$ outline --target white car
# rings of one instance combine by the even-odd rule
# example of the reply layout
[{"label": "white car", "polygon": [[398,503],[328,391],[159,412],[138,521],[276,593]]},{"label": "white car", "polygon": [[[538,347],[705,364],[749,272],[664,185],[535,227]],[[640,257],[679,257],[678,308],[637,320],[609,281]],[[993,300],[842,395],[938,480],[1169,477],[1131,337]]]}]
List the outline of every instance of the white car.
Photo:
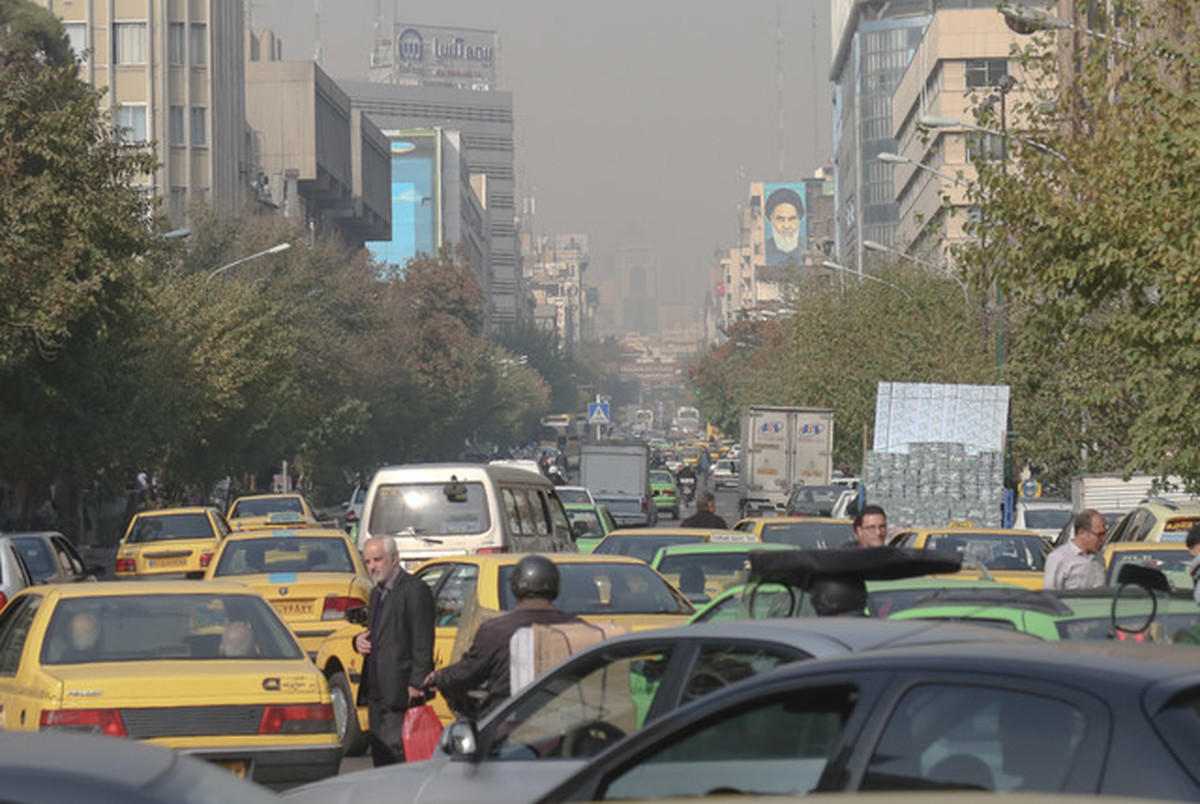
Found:
[{"label": "white car", "polygon": [[1070,501],[1051,498],[1030,498],[1028,499],[1019,499],[1016,504],[1012,528],[1033,530],[1048,541],[1053,541],[1059,533],[1072,519],[1072,507]]},{"label": "white car", "polygon": [[711,476],[715,486],[718,489],[738,486],[739,481],[740,461],[735,459],[722,458],[717,460],[712,469]]},{"label": "white car", "polygon": [[344,528],[349,534],[353,527],[357,525],[361,517],[367,494],[367,487],[363,485],[358,485],[355,488],[350,499],[341,505],[345,513],[344,520]]},{"label": "white car", "polygon": [[561,502],[565,505],[577,504],[590,505],[596,504],[589,489],[582,486],[565,486],[557,486],[555,490]]},{"label": "white car", "polygon": [[20,550],[10,536],[0,537],[0,609],[4,608],[14,595],[26,588],[34,585],[33,577]]}]

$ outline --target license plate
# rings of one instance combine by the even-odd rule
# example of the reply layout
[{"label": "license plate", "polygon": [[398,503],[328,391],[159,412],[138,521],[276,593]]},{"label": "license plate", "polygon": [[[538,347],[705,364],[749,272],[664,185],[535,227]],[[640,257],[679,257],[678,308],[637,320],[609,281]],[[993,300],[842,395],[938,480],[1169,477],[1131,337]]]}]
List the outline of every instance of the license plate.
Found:
[{"label": "license plate", "polygon": [[185,567],[187,563],[187,557],[181,558],[152,559],[148,561],[150,569],[163,568]]},{"label": "license plate", "polygon": [[247,774],[247,762],[243,760],[213,760],[212,764],[225,769],[235,777],[241,779],[245,779]]},{"label": "license plate", "polygon": [[312,601],[276,601],[275,605],[280,614],[284,616],[293,616],[309,614],[312,608]]}]

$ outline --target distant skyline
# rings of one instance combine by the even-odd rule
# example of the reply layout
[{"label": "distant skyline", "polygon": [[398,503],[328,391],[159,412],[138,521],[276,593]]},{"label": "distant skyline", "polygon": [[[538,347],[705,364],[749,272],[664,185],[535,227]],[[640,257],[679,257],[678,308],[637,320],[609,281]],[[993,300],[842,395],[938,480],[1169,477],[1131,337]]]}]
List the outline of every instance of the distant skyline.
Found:
[{"label": "distant skyline", "polygon": [[[452,4],[425,0],[316,0],[302,5],[292,0],[246,0],[253,27],[272,29],[282,40],[285,60],[314,58],[315,9],[319,6],[323,69],[334,78],[365,78],[374,35],[376,5],[400,22],[491,29],[499,33],[499,89],[513,92],[518,194],[536,198],[536,234],[583,232],[590,236],[593,273],[612,277],[615,255],[626,230],[639,229],[658,254],[660,300],[698,305],[709,288],[716,250],[737,244],[740,211],[752,181],[798,182],[831,160],[830,13],[828,0],[781,3],[773,0],[606,0],[600,4],[565,0],[461,0]],[[782,18],[784,171],[779,170],[776,18]]]}]

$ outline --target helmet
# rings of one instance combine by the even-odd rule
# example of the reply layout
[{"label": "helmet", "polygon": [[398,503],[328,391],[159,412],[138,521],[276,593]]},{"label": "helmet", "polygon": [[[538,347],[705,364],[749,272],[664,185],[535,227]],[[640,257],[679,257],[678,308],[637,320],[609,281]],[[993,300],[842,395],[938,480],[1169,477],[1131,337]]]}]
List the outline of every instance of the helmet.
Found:
[{"label": "helmet", "polygon": [[553,562],[541,555],[529,555],[520,559],[510,577],[509,582],[512,593],[516,598],[541,597],[552,600],[558,596],[560,585],[559,571]]},{"label": "helmet", "polygon": [[810,582],[807,590],[810,596],[815,610],[818,616],[864,615],[868,600],[865,584],[861,579],[838,576],[816,576]]}]

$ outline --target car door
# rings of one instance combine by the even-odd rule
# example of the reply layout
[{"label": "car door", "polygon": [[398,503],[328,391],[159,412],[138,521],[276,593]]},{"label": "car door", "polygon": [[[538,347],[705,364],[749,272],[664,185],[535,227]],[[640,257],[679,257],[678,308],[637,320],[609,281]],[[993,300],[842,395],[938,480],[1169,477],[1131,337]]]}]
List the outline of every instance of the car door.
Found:
[{"label": "car door", "polygon": [[933,788],[969,790],[1096,793],[1100,782],[1111,725],[1109,710],[1099,699],[1075,689],[1024,678],[966,673],[909,673],[898,677],[865,733],[879,736],[873,741],[860,741],[843,774],[823,790],[927,790]]},{"label": "car door", "polygon": [[478,578],[478,566],[472,563],[458,562],[441,562],[422,569],[416,576],[431,586],[434,596],[435,626],[434,667],[445,667],[457,658],[453,655],[457,633],[465,615],[469,617],[468,602],[476,599]]},{"label": "car door", "polygon": [[45,701],[45,694],[34,686],[36,678],[33,655],[42,640],[34,638],[34,620],[43,600],[40,594],[28,594],[15,600],[0,613],[0,728],[8,731],[37,730],[41,706]]}]

